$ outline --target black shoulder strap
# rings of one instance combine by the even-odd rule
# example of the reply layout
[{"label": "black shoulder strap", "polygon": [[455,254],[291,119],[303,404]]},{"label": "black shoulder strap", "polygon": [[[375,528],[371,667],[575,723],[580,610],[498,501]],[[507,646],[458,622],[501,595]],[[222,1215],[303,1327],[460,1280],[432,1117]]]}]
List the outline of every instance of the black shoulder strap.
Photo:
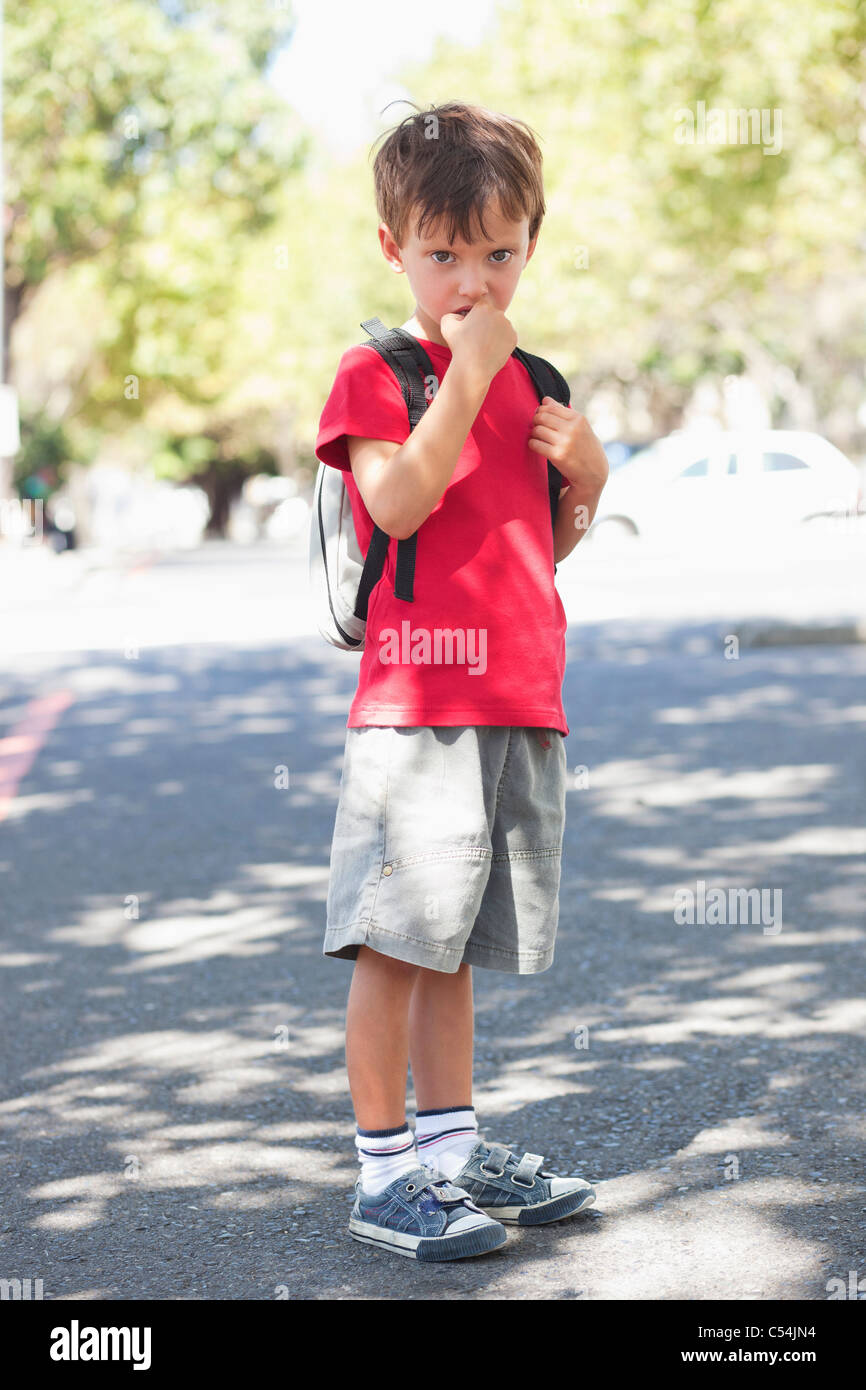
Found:
[{"label": "black shoulder strap", "polygon": [[361,326],[372,335],[367,345],[379,352],[392,368],[397,376],[407,404],[411,429],[415,428],[429,404],[426,392],[429,378],[436,376],[435,370],[428,356],[416,338],[400,329],[387,329],[377,317],[363,322]]},{"label": "black shoulder strap", "polygon": [[[400,329],[388,329],[377,316],[361,322],[361,326],[370,336],[366,345],[379,352],[397,376],[408,410],[410,430],[415,428],[429,404],[427,389],[431,379],[436,380],[436,372],[428,356],[416,338]],[[570,391],[566,380],[551,363],[518,347],[511,354],[523,364],[533,382],[540,402],[547,394],[565,405],[570,404]],[[355,615],[366,621],[370,593],[382,574],[390,540],[386,533],[375,524],[359,584]],[[413,602],[417,530],[411,537],[398,541],[394,595],[405,601]],[[559,495],[565,479],[548,459],[548,486],[552,525],[555,529]]]},{"label": "black shoulder strap", "polygon": [[546,359],[516,347],[512,353],[526,368],[532,378],[540,396],[550,395],[565,405],[570,405],[570,390],[567,382],[560,372]]},{"label": "black shoulder strap", "polygon": [[[379,352],[397,376],[408,410],[410,430],[415,428],[429,404],[427,393],[430,378],[436,378],[435,370],[427,354],[415,338],[399,329],[387,329],[380,319],[374,317],[362,322],[361,326],[371,335],[367,345]],[[386,532],[375,525],[366,556],[358,591],[355,615],[366,621],[370,593],[382,574],[390,540]],[[414,580],[417,530],[412,536],[398,541],[394,593],[396,597],[409,602],[414,601]]]},{"label": "black shoulder strap", "polygon": [[[518,347],[512,353],[524,366],[533,382],[540,403],[544,396],[550,396],[564,405],[570,405],[570,390],[567,382],[560,372],[550,363],[542,357],[526,352]],[[555,529],[558,506],[559,493],[565,481],[557,468],[548,460],[548,487],[552,524]]]}]

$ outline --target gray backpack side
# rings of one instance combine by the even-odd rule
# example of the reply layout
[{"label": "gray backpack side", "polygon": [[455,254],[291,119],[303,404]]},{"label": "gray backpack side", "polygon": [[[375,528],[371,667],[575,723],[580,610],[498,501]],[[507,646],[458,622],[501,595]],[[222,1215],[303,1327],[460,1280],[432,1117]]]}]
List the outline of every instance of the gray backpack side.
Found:
[{"label": "gray backpack side", "polygon": [[[357,540],[350,499],[342,471],[322,462],[317,471],[310,528],[308,569],[310,590],[314,600],[318,631],[329,643],[343,650],[364,650],[369,595],[382,574],[390,542],[388,535],[376,525],[366,557],[362,554]],[[433,397],[438,383],[432,363],[416,339],[399,329],[389,330],[375,317],[361,323],[370,336],[368,345],[378,351],[397,376],[408,409],[410,429],[414,429]],[[413,602],[416,534],[398,542],[394,596],[408,602]]]}]

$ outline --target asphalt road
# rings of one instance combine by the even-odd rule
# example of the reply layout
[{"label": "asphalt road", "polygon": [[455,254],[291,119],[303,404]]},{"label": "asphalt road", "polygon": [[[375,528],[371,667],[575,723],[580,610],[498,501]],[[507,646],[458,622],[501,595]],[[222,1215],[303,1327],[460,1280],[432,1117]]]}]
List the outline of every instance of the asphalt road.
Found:
[{"label": "asphalt road", "polygon": [[[728,563],[678,555],[572,556],[558,574],[570,621],[566,688],[570,786],[556,962],[545,974],[521,978],[476,970],[476,1107],[485,1137],[543,1154],[557,1172],[577,1171],[597,1184],[598,1205],[583,1216],[536,1231],[512,1228],[503,1250],[456,1264],[420,1266],[352,1242],[345,1230],[357,1168],[341,1026],[352,965],[321,956],[329,849],[356,658],[330,649],[310,628],[303,558],[271,545],[92,563],[85,555],[0,567],[0,766],[8,769],[0,842],[3,1086],[0,1114],[0,1279],[42,1279],[45,1299],[586,1299],[827,1299],[833,1278],[866,1277],[866,1180],[863,1175],[866,891],[866,645],[826,645],[731,652],[727,639],[744,616],[834,617],[862,595],[863,538],[851,536],[768,560],[765,553]],[[732,903],[731,890],[760,888],[781,913],[736,923],[677,923],[674,896],[703,884]]]}]

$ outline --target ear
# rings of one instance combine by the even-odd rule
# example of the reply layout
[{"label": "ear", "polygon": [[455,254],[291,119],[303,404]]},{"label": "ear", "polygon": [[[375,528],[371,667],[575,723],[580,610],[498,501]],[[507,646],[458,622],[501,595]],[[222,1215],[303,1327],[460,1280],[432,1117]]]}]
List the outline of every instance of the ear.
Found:
[{"label": "ear", "polygon": [[396,273],[405,273],[400,249],[386,223],[380,222],[378,229],[378,235],[382,252],[389,264]]}]

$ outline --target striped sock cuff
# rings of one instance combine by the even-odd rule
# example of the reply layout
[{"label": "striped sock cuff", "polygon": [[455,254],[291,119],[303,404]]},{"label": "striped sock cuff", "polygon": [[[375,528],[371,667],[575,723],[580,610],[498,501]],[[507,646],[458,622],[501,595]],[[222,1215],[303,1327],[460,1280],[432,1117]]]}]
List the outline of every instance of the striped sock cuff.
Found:
[{"label": "striped sock cuff", "polygon": [[477,1126],[474,1107],[450,1107],[430,1112],[426,1111],[417,1113],[416,1118],[415,1139],[419,1155],[438,1145],[477,1134]]},{"label": "striped sock cuff", "polygon": [[414,1136],[405,1122],[401,1128],[369,1131],[356,1127],[355,1145],[359,1154],[368,1157],[395,1157],[401,1154],[411,1152],[414,1145]]},{"label": "striped sock cuff", "polygon": [[460,1105],[438,1109],[420,1110],[416,1111],[416,1120],[419,1118],[429,1118],[467,1111],[475,1115],[474,1106]]}]

